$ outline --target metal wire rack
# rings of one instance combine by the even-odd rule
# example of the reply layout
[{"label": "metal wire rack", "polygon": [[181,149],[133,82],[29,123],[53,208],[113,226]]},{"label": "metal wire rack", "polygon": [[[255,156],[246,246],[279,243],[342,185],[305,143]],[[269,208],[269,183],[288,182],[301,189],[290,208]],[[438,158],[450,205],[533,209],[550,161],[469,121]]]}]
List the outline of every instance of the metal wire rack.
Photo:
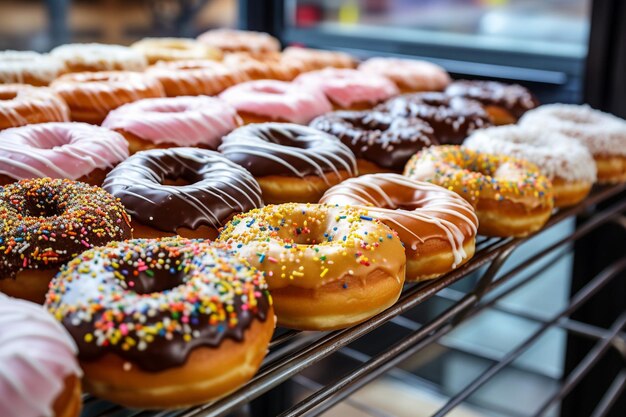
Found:
[{"label": "metal wire rack", "polygon": [[[180,410],[161,411],[131,410],[85,395],[83,417],[185,417],[246,415],[245,406],[289,380],[296,380],[309,387],[311,394],[280,411],[281,417],[320,415],[383,374],[404,372],[397,365],[437,342],[460,324],[488,309],[504,312],[537,323],[537,329],[515,348],[496,360],[472,381],[453,395],[432,415],[436,417],[447,415],[526,352],[549,330],[555,328],[594,341],[595,345],[562,381],[557,390],[535,409],[534,416],[548,415],[611,350],[626,360],[626,309],[607,327],[600,327],[572,319],[573,314],[626,269],[626,255],[610,263],[571,297],[567,306],[550,318],[509,307],[498,302],[538,277],[538,272],[522,275],[530,267],[543,262],[550,263],[572,249],[574,243],[602,226],[612,224],[626,231],[626,222],[622,215],[626,210],[626,198],[619,197],[626,188],[626,184],[596,188],[585,201],[574,207],[558,211],[540,233],[570,218],[587,214],[587,220],[580,223],[575,230],[506,271],[502,270],[504,263],[529,238],[479,238],[475,255],[466,265],[436,280],[406,286],[398,302],[390,308],[365,322],[347,329],[330,332],[306,332],[278,329],[270,346],[270,351],[257,375],[244,386],[216,402]],[[347,355],[359,365],[328,384],[318,384],[301,375],[303,371],[332,355]],[[385,347],[383,351],[371,356],[360,353],[348,346],[388,323],[404,328],[409,335]],[[622,361],[622,367],[595,408],[592,417],[605,417],[626,389],[626,361]],[[412,309],[435,296],[448,300],[450,307],[425,322],[419,323],[407,315]],[[449,288],[452,284],[471,276],[476,279],[473,287],[468,293]],[[605,207],[600,210],[596,207],[602,202]]]}]

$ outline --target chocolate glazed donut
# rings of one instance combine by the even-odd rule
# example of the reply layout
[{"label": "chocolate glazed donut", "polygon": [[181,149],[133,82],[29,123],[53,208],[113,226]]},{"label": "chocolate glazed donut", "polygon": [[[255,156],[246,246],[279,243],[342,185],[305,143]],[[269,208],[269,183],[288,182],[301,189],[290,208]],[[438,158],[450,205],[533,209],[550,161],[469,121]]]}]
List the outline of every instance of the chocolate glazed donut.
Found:
[{"label": "chocolate glazed donut", "polygon": [[491,126],[492,123],[487,113],[479,102],[459,97],[450,97],[444,93],[434,92],[403,95],[390,100],[376,107],[375,110],[386,112],[399,116],[421,118],[432,126],[437,140],[442,144],[460,144],[472,131]]},{"label": "chocolate glazed donut", "polygon": [[415,117],[403,117],[376,111],[339,111],[320,116],[312,122],[309,126],[328,133],[337,137],[355,153],[359,167],[359,174],[379,172],[401,172],[408,159],[423,148],[439,144],[435,138],[433,128],[423,120]]},{"label": "chocolate glazed donut", "polygon": [[103,188],[119,198],[133,218],[136,237],[156,237],[180,234],[186,237],[214,238],[217,234],[217,229],[235,214],[263,206],[259,185],[247,171],[216,152],[197,148],[171,148],[169,149],[155,149],[137,153],[116,167],[106,177]]},{"label": "chocolate glazed donut", "polygon": [[357,175],[356,159],[351,150],[335,137],[310,127],[287,123],[263,123],[246,125],[235,130],[223,138],[219,151],[227,158],[249,170],[259,183],[263,192],[263,198],[266,203],[305,202],[317,202],[327,189],[347,178]]}]

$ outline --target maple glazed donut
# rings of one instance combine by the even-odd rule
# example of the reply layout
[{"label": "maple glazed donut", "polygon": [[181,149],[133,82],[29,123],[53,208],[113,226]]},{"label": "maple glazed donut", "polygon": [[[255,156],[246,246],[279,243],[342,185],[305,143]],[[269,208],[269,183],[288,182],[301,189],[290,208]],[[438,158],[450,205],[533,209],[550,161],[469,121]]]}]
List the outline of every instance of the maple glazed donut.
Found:
[{"label": "maple glazed donut", "polygon": [[244,52],[239,52],[235,53],[230,53],[225,56],[223,60],[224,64],[232,68],[243,72],[249,80],[270,79],[284,81],[291,81],[306,70],[304,65],[296,60],[288,59],[278,52],[268,52],[261,55],[254,55]]},{"label": "maple glazed donut", "polygon": [[385,77],[374,74],[369,74],[351,69],[341,69],[328,68],[321,70],[304,73],[296,78],[294,82],[301,85],[322,90],[335,109],[356,110],[363,110],[368,109],[399,94],[398,90],[394,83]]},{"label": "maple glazed donut", "polygon": [[72,120],[100,125],[110,111],[124,104],[146,98],[162,97],[165,95],[162,85],[154,78],[142,73],[126,71],[112,71],[108,72],[87,72],[67,74],[54,81],[51,85],[55,92],[61,96],[69,106]]},{"label": "maple glazed donut", "polygon": [[506,84],[494,81],[458,80],[449,85],[444,92],[451,96],[458,96],[477,101],[483,105],[495,125],[514,124],[526,112],[538,106],[539,102],[535,96],[526,88],[518,84]]},{"label": "maple glazed donut", "polygon": [[390,173],[366,175],[344,181],[328,190],[319,202],[341,206],[363,206],[375,217],[397,232],[400,239],[403,243],[407,258],[406,281],[418,281],[434,278],[460,266],[469,260],[474,254],[478,220],[471,205],[457,194],[442,187],[433,184],[412,180],[402,175]]},{"label": "maple glazed donut", "polygon": [[405,275],[405,257],[402,245],[395,232],[376,219],[366,210],[347,207],[337,207],[328,205],[287,203],[279,205],[271,205],[236,216],[221,232],[219,240],[227,243],[253,266],[264,272],[273,300],[278,322],[282,326],[305,330],[328,330],[342,328],[364,321],[395,303],[400,295]]},{"label": "maple glazed donut", "polygon": [[78,43],[62,45],[55,48],[50,52],[51,56],[62,61],[69,72],[79,72],[118,71],[142,71],[146,69],[147,65],[147,61],[142,54],[126,46],[94,43]]},{"label": "maple glazed donut", "polygon": [[76,180],[94,185],[101,185],[108,171],[128,157],[128,143],[121,135],[104,128],[83,123],[45,123],[8,129],[0,132],[0,185],[11,183],[18,180],[45,177]]},{"label": "maple glazed donut", "polygon": [[412,179],[434,183],[457,193],[467,200],[474,207],[479,220],[479,233],[486,236],[517,237],[525,236],[540,229],[550,217],[554,202],[551,182],[544,176],[534,164],[504,155],[495,155],[478,152],[457,146],[435,146],[421,151],[408,161],[403,174]]},{"label": "maple glazed donut", "polygon": [[173,408],[208,402],[236,389],[253,377],[266,353],[276,323],[263,275],[220,245],[178,238],[167,238],[160,240],[135,239],[89,250],[71,261],[52,282],[46,300],[46,307],[67,329],[78,346],[80,363],[83,370],[86,389],[92,394],[129,407],[152,408]]},{"label": "maple glazed donut", "polygon": [[0,52],[0,83],[7,84],[27,84],[35,86],[47,86],[65,71],[65,66],[62,61],[48,54],[41,54],[31,51],[22,51],[6,50]]},{"label": "maple glazed donut", "polygon": [[266,203],[301,202],[317,202],[327,189],[347,178],[357,175],[357,168],[355,156],[348,147],[335,137],[310,127],[284,123],[263,123],[244,126],[237,129],[222,139],[222,143],[218,149],[225,157],[245,168],[256,178],[263,192],[263,198]]},{"label": "maple glazed donut", "polygon": [[463,146],[480,152],[492,154],[502,154],[526,160],[536,165],[552,183],[555,202],[555,207],[564,207],[573,205],[584,199],[590,191],[593,184],[596,180],[596,167],[592,155],[585,147],[573,141],[568,137],[557,132],[535,127],[534,128],[513,125],[489,128],[475,132],[464,142]]},{"label": "maple glazed donut", "polygon": [[278,40],[267,33],[252,31],[225,29],[213,29],[199,35],[197,39],[199,42],[220,50],[225,53],[240,52],[246,52],[255,55],[262,56],[267,53],[280,52],[280,44]]},{"label": "maple glazed donut", "polygon": [[331,51],[291,46],[284,49],[282,53],[283,58],[287,60],[292,60],[300,62],[304,67],[306,71],[311,71],[320,70],[326,68],[347,68],[352,69],[357,67],[358,63],[356,59],[347,53],[336,51]]},{"label": "maple glazed donut", "polygon": [[0,292],[0,361],[2,368],[0,375],[0,414],[4,417],[78,417],[82,406],[80,377],[83,376],[76,357],[77,348],[70,336],[54,318],[39,305],[5,296]]},{"label": "maple glazed donut", "polygon": [[31,124],[50,122],[64,122],[69,121],[69,109],[66,103],[56,94],[51,89],[40,87],[34,87],[22,84],[0,84],[0,130]]},{"label": "maple glazed donut", "polygon": [[432,126],[437,140],[443,144],[460,144],[472,132],[492,125],[491,120],[480,103],[461,97],[450,97],[443,93],[433,92],[435,93],[420,93],[403,95],[392,99],[376,107],[378,111],[388,112],[398,116],[421,118]]},{"label": "maple glazed donut", "polygon": [[149,64],[153,64],[159,61],[171,61],[201,59],[210,59],[219,60],[223,57],[221,51],[192,39],[180,38],[145,38],[132,44],[130,47],[144,55],[148,61]]},{"label": "maple glazed donut", "polygon": [[219,146],[222,137],[239,126],[241,122],[235,109],[226,103],[218,99],[205,96],[176,97],[145,99],[124,105],[109,113],[102,126],[118,132],[128,140],[131,154],[144,150],[155,148],[165,148],[177,146],[196,146],[215,149]]},{"label": "maple glazed donut", "polygon": [[168,149],[155,149],[136,153],[111,171],[104,181],[103,188],[119,199],[133,217],[134,237],[157,237],[178,235],[197,238],[215,238],[219,227],[223,226],[234,214],[263,206],[261,191],[258,184],[249,172],[216,152],[198,148],[172,148]]},{"label": "maple glazed donut", "polygon": [[521,126],[537,127],[561,133],[578,141],[586,147],[592,154],[596,163],[598,182],[602,184],[622,182],[626,181],[626,121],[613,115],[596,110],[587,105],[550,104],[541,106],[525,114],[520,121]]},{"label": "maple glazed donut", "polygon": [[309,88],[292,83],[273,80],[255,80],[233,86],[221,93],[219,97],[236,108],[239,114],[246,124],[253,123],[259,123],[275,121],[288,123],[307,124],[316,117],[333,110],[332,105],[321,90],[314,88]]},{"label": "maple glazed donut", "polygon": [[442,91],[450,84],[451,80],[446,70],[439,66],[430,62],[417,60],[377,57],[366,60],[357,67],[362,72],[372,73],[384,76],[392,80],[403,93],[411,93],[425,91]]},{"label": "maple glazed donut", "polygon": [[423,148],[438,144],[431,126],[419,118],[397,116],[387,113],[375,111],[339,111],[323,115],[313,120],[309,126],[337,137],[355,153],[360,175],[381,172],[401,172],[409,158]]},{"label": "maple glazed donut", "polygon": [[25,180],[0,187],[0,248],[4,251],[0,263],[0,291],[9,295],[41,303],[51,279],[57,272],[60,266],[82,252],[95,246],[101,246],[111,241],[127,239],[131,237],[130,221],[122,205],[114,197],[97,187],[64,179],[39,179]]}]

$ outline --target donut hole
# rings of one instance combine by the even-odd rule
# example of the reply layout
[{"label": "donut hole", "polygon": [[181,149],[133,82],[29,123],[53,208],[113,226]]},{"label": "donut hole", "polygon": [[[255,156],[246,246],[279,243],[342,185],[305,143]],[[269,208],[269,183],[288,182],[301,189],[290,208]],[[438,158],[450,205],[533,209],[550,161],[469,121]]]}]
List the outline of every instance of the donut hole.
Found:
[{"label": "donut hole", "polygon": [[185,170],[178,175],[174,173],[164,176],[161,181],[161,185],[176,186],[186,186],[194,184],[203,180],[201,176],[196,173]]},{"label": "donut hole", "polygon": [[120,265],[118,272],[125,277],[123,281],[129,290],[141,295],[157,293],[173,289],[185,283],[189,275],[189,271],[185,272],[185,268],[180,267],[183,263],[180,256],[172,256],[168,253],[161,252],[152,254],[153,257],[158,257],[164,261],[161,268],[148,268],[145,263],[134,260],[129,261],[129,263]]}]

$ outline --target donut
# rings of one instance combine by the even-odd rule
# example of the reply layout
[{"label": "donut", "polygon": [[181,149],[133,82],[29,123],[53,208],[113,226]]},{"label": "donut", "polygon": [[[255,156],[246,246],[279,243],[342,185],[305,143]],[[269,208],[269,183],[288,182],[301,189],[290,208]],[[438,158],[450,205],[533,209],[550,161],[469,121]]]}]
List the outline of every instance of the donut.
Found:
[{"label": "donut", "polygon": [[599,111],[585,105],[552,104],[541,106],[525,114],[520,121],[521,126],[528,126],[555,131],[570,137],[582,143],[592,154],[596,162],[598,182],[602,184],[622,182],[626,181],[626,121],[610,114]]},{"label": "donut", "polygon": [[233,86],[221,93],[219,97],[236,108],[245,123],[261,123],[270,121],[306,124],[319,115],[332,111],[332,106],[322,91],[318,89],[304,87],[296,84],[273,80],[255,80]]},{"label": "donut", "polygon": [[87,72],[67,74],[60,77],[50,85],[69,105],[72,120],[100,125],[110,111],[124,104],[146,98],[163,97],[165,93],[162,85],[154,78],[142,73],[126,71],[113,71],[109,72]]},{"label": "donut", "polygon": [[383,172],[401,172],[409,158],[423,148],[437,144],[432,127],[421,119],[413,117],[403,117],[376,111],[338,111],[323,115],[313,120],[309,126],[337,137],[347,146],[351,149],[356,156],[359,174]]},{"label": "donut", "polygon": [[78,43],[58,46],[51,51],[50,55],[62,61],[69,72],[82,72],[89,71],[93,72],[102,71],[143,71],[147,66],[147,61],[141,53],[125,46],[93,43]]},{"label": "donut", "polygon": [[474,207],[479,220],[479,233],[486,236],[510,237],[508,236],[523,237],[540,229],[550,217],[554,202],[551,182],[539,170],[535,165],[529,162],[504,155],[497,155],[482,153],[457,146],[435,146],[421,151],[409,160],[405,168],[404,175],[416,180],[431,182],[444,187],[461,195]]},{"label": "donut", "polygon": [[70,336],[58,322],[40,306],[26,301],[6,297],[0,293],[0,361],[2,368],[0,375],[0,414],[4,417],[24,417],[39,416],[62,417],[79,417],[82,405],[80,380],[82,373],[76,358],[77,348]]},{"label": "donut", "polygon": [[264,272],[273,299],[279,325],[304,330],[329,330],[347,327],[366,320],[395,303],[401,292],[405,274],[405,257],[401,242],[393,231],[362,209],[326,205],[289,203],[278,205],[272,205],[236,216],[221,232],[219,241],[226,242],[253,266]]},{"label": "donut", "polygon": [[113,197],[100,188],[71,180],[43,178],[39,179],[25,180],[0,187],[0,250],[4,251],[0,263],[0,292],[13,296],[41,303],[51,279],[57,272],[60,266],[85,250],[105,244],[110,241],[128,239],[131,235],[131,229],[128,217],[122,205]]},{"label": "donut", "polygon": [[347,53],[336,51],[330,51],[291,46],[284,49],[282,54],[285,59],[298,61],[305,66],[306,71],[311,71],[320,70],[326,68],[348,68],[352,69],[357,67],[357,63],[356,59]]},{"label": "donut", "polygon": [[404,95],[394,98],[378,106],[376,110],[382,111],[405,117],[411,116],[421,118],[432,126],[436,137],[440,143],[458,145],[471,133],[476,130],[491,126],[492,122],[484,109],[478,102],[460,97],[450,97],[443,93],[433,92],[435,93],[420,93]]},{"label": "donut", "polygon": [[22,51],[6,50],[0,52],[0,84],[10,84],[14,83],[23,84],[29,84],[35,86],[47,86],[55,79],[65,71],[65,66],[62,61],[48,54],[41,54],[31,51]]},{"label": "donut", "polygon": [[186,237],[213,238],[217,237],[217,229],[225,224],[234,214],[252,209],[263,205],[259,185],[247,171],[216,152],[197,148],[172,148],[168,149],[155,149],[139,152],[120,164],[108,174],[102,187],[121,201],[133,218],[134,236],[139,237],[153,237],[172,236],[178,234]]},{"label": "donut", "polygon": [[147,74],[154,77],[163,85],[167,97],[206,95],[212,96],[220,93],[229,87],[248,80],[246,75],[242,70],[224,64],[220,62],[208,60],[187,60],[183,61],[160,62],[148,68]]},{"label": "donut", "polygon": [[252,31],[248,31],[227,29],[214,29],[203,33],[197,37],[198,41],[204,44],[220,50],[225,53],[238,52],[247,52],[251,54],[261,56],[266,53],[271,52],[280,52],[280,44],[278,40],[266,33]]},{"label": "donut", "polygon": [[592,156],[588,150],[560,133],[536,127],[523,127],[515,125],[494,127],[474,132],[464,143],[464,147],[485,153],[506,155],[526,160],[536,165],[552,183],[555,202],[555,207],[564,207],[573,205],[583,200],[589,193],[593,184],[596,180],[596,167]]},{"label": "donut", "polygon": [[344,181],[328,190],[319,202],[343,206],[364,206],[371,214],[396,231],[403,244],[407,258],[406,273],[406,281],[419,281],[435,278],[456,268],[468,261],[474,254],[478,220],[471,205],[457,194],[442,187],[428,183],[412,180],[399,174],[388,173],[366,175]]},{"label": "donut", "polygon": [[51,89],[40,87],[34,87],[22,84],[0,84],[0,130],[13,127],[23,126],[27,124],[33,124],[49,122],[62,122],[69,121],[69,109],[66,103],[56,94]]},{"label": "donut", "polygon": [[239,52],[235,53],[230,53],[225,56],[223,60],[224,64],[232,68],[243,72],[249,80],[270,79],[285,81],[291,81],[306,70],[303,64],[298,61],[291,59],[285,59],[281,53],[277,52],[267,52],[260,55],[252,55],[246,52]]},{"label": "donut", "polygon": [[425,61],[406,59],[375,57],[365,61],[358,66],[359,71],[381,75],[392,80],[403,93],[409,93],[427,91],[443,91],[451,81],[450,77],[445,69],[435,64]]},{"label": "donut", "polygon": [[160,61],[172,61],[202,59],[210,59],[219,60],[223,57],[221,51],[192,39],[178,38],[145,38],[132,44],[130,47],[144,55],[150,65]]},{"label": "donut", "polygon": [[23,179],[47,177],[76,180],[94,185],[101,185],[107,172],[116,165],[128,157],[128,143],[121,135],[104,128],[83,123],[62,123],[45,123],[9,129],[0,132],[0,185],[8,184]]},{"label": "donut", "polygon": [[347,178],[357,175],[357,168],[354,154],[335,137],[309,127],[292,124],[273,123],[247,125],[237,129],[222,139],[222,143],[218,149],[225,157],[247,169],[255,178],[261,187],[263,198],[266,203],[300,202],[316,202],[328,188]]},{"label": "donut", "polygon": [[536,97],[526,88],[518,84],[506,84],[494,81],[458,80],[449,85],[444,92],[451,96],[458,96],[474,100],[480,102],[485,108],[491,119],[495,125],[514,124],[526,112],[538,106],[539,103]]},{"label": "donut", "polygon": [[374,74],[369,74],[351,69],[342,69],[326,68],[326,69],[304,73],[296,78],[294,82],[310,88],[322,90],[335,109],[354,110],[366,110],[399,94],[397,87],[388,78]]},{"label": "donut", "polygon": [[78,346],[80,364],[84,372],[84,383],[87,390],[97,396],[129,407],[148,408],[172,408],[204,403],[234,390],[249,380],[257,370],[266,353],[275,324],[271,301],[261,274],[220,245],[178,238],[166,238],[162,240],[135,239],[89,250],[71,261],[51,283],[45,306],[67,329]]},{"label": "donut", "polygon": [[155,148],[164,148],[178,146],[197,146],[212,149],[216,149],[221,142],[221,137],[230,132],[240,125],[241,121],[235,109],[226,103],[218,99],[205,96],[183,96],[179,97],[145,99],[121,106],[109,113],[102,126],[119,132],[128,140],[131,154],[144,150]]}]

